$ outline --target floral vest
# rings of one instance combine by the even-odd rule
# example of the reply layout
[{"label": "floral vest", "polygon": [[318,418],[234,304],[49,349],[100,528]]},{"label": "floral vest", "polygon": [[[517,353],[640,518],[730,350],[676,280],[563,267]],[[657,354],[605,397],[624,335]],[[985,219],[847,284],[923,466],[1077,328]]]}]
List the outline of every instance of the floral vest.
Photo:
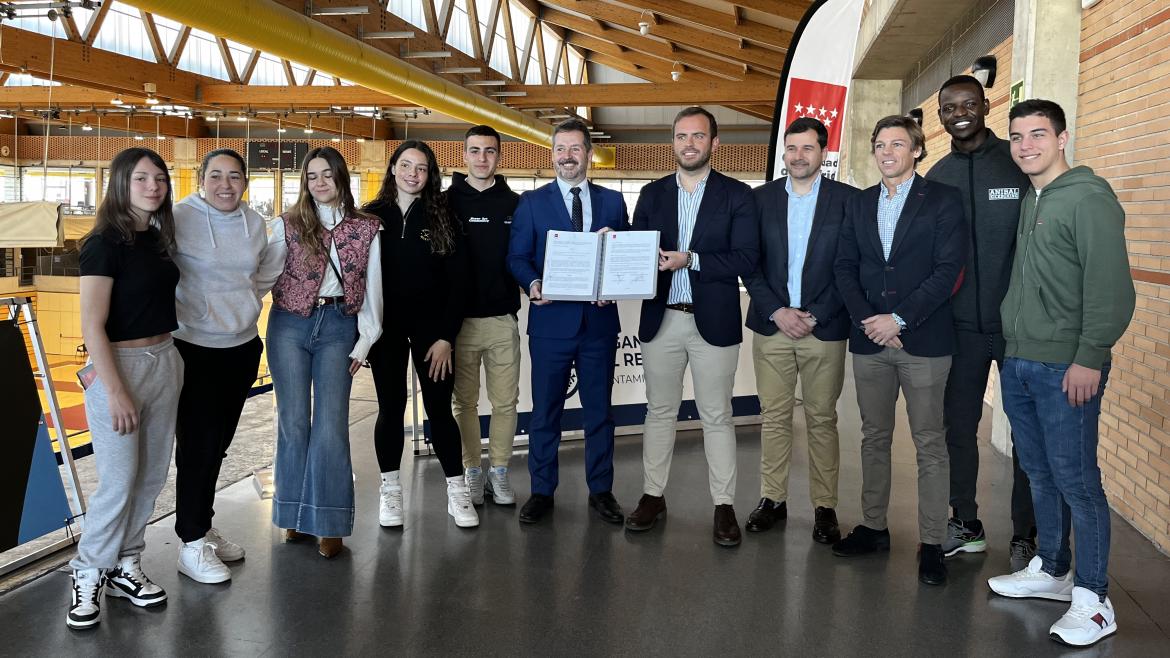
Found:
[{"label": "floral vest", "polygon": [[[330,253],[331,245],[335,242],[341,265],[342,286],[345,299],[343,309],[344,315],[355,316],[364,302],[370,247],[380,228],[380,222],[376,219],[349,217],[339,222],[332,230],[319,229],[325,254]],[[299,236],[289,223],[287,214],[283,214],[287,255],[285,266],[272,291],[274,303],[281,308],[304,317],[309,317],[313,311],[326,269],[330,266],[326,258],[309,259]]]}]

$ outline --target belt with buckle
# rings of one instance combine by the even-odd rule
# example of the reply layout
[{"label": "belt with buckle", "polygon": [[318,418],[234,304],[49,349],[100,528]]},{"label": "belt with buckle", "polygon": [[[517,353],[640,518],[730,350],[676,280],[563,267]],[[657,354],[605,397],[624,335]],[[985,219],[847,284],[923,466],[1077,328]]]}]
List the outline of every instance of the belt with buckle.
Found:
[{"label": "belt with buckle", "polygon": [[318,307],[329,305],[333,305],[340,306],[344,304],[345,300],[344,296],[335,296],[331,297],[317,297],[315,305]]},{"label": "belt with buckle", "polygon": [[690,303],[677,303],[675,304],[667,304],[666,308],[673,310],[679,311],[690,314],[694,314],[694,305]]}]

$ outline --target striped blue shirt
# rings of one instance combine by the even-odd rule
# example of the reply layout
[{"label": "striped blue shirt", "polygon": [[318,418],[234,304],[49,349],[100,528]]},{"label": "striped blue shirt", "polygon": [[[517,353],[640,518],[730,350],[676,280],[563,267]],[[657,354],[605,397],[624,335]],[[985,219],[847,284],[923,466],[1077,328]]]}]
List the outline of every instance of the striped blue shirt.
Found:
[{"label": "striped blue shirt", "polygon": [[901,213],[907,200],[909,191],[917,175],[917,173],[902,183],[896,186],[894,196],[887,198],[888,191],[883,183],[879,195],[877,213],[877,219],[880,239],[883,249],[884,256],[888,261],[897,224]]},{"label": "striped blue shirt", "polygon": [[[694,192],[687,192],[676,172],[676,182],[678,189],[678,251],[685,252],[690,250],[690,244],[709,174],[696,184]],[[673,272],[671,285],[667,300],[667,304],[693,303],[692,289],[687,268],[682,268]],[[693,253],[691,269],[699,271],[699,255]]]}]

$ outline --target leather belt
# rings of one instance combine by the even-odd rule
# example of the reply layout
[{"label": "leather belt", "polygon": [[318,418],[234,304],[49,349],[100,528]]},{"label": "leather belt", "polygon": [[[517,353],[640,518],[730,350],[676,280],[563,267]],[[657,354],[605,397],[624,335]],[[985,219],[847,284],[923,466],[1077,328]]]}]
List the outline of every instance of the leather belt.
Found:
[{"label": "leather belt", "polygon": [[690,303],[677,303],[675,304],[667,304],[666,308],[673,310],[679,311],[690,314],[694,314],[694,305]]},{"label": "leather belt", "polygon": [[344,296],[334,296],[332,297],[318,297],[316,300],[315,306],[319,307],[327,305],[334,305],[339,306],[344,305],[345,301]]}]

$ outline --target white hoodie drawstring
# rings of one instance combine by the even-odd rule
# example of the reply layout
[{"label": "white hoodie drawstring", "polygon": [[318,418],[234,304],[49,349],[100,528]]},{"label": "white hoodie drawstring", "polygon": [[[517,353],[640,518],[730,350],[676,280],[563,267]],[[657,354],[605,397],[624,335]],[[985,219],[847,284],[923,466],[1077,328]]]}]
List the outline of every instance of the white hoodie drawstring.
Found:
[{"label": "white hoodie drawstring", "polygon": [[205,217],[211,245],[213,249],[217,249],[217,243],[215,239],[211,220],[210,218],[209,205],[205,200],[204,205]]}]

